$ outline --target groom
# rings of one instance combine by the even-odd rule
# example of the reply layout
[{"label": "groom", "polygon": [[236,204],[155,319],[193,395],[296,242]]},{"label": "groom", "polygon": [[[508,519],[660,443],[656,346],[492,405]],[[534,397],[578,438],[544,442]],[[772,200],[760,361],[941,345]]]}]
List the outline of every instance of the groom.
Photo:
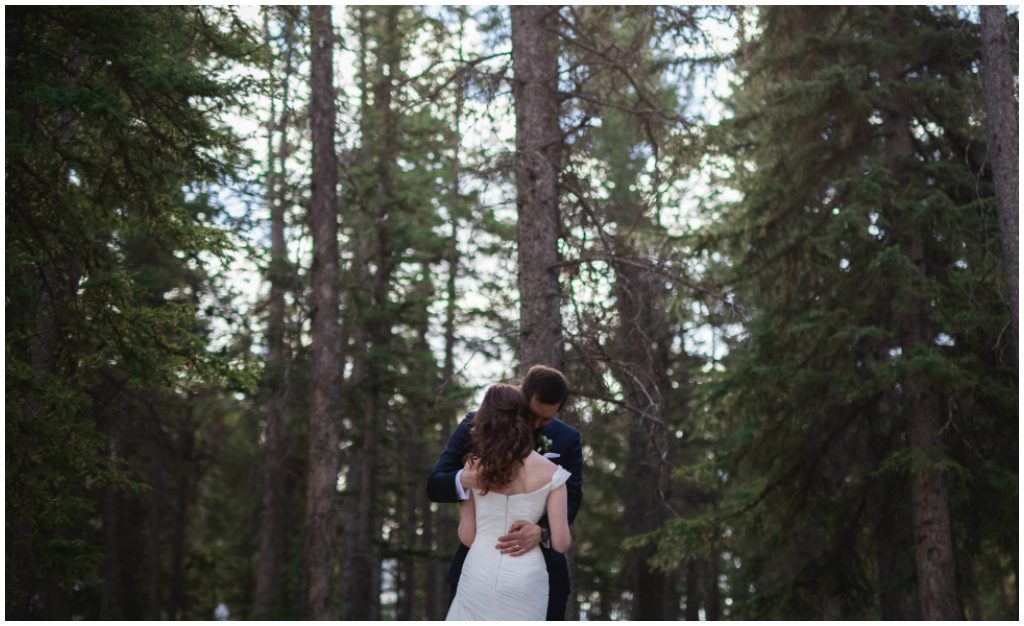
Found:
[{"label": "groom", "polygon": [[[568,501],[568,523],[572,525],[581,504],[583,455],[580,432],[553,417],[564,407],[568,394],[568,383],[560,371],[537,364],[527,372],[520,389],[528,400],[534,424],[536,450],[572,474],[566,484]],[[514,557],[520,556],[539,546],[543,553],[549,575],[548,621],[563,621],[570,590],[568,568],[564,555],[550,549],[550,534],[546,515],[535,524],[519,521],[512,524],[509,534],[499,538],[500,543],[494,548]],[[469,450],[470,430],[475,412],[470,412],[454,432],[428,480],[427,491],[430,500],[439,503],[456,503],[468,497],[469,489],[478,486],[475,472],[464,470],[463,458]],[[446,578],[451,585],[450,603],[455,596],[468,548],[460,544]]]}]

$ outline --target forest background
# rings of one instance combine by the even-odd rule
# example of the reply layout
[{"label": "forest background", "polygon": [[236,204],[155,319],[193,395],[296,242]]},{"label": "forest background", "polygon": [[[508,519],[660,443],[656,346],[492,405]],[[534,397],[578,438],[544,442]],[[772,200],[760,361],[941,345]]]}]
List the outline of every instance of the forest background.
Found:
[{"label": "forest background", "polygon": [[444,575],[456,546],[454,509],[426,501],[425,480],[453,428],[491,382],[516,382],[528,366],[540,362],[564,369],[573,389],[561,419],[580,430],[585,444],[584,499],[574,530],[569,619],[1018,619],[1018,12],[1016,7],[438,7],[11,7],[5,10],[5,619],[443,619],[448,604]]}]

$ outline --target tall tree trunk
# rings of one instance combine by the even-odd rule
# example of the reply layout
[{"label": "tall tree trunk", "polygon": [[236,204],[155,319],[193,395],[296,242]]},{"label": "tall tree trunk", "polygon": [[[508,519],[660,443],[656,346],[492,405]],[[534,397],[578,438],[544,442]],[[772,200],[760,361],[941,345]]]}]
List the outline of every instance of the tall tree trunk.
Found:
[{"label": "tall tree trunk", "polygon": [[922,618],[915,579],[915,570],[912,511],[909,505],[909,490],[904,479],[896,477],[891,480],[883,507],[882,514],[875,532],[881,615],[883,620],[918,621]]},{"label": "tall tree trunk", "polygon": [[[947,486],[941,471],[930,464],[912,472],[911,483],[915,553],[918,589],[923,618],[927,620],[954,620],[962,618],[957,598]],[[923,372],[912,370],[901,384],[907,418],[909,444],[925,452],[941,450],[940,403]],[[906,185],[903,161],[913,157],[913,142],[910,129],[911,117],[905,97],[897,90],[882,106],[885,165],[901,188]],[[909,293],[903,310],[895,315],[902,354],[909,358],[916,350],[928,347],[933,339],[929,322],[929,305],[916,293]],[[896,207],[890,205],[885,210],[896,240],[921,275],[926,274],[924,238]],[[896,6],[883,9],[887,37],[895,44],[901,44],[904,15]],[[903,63],[894,58],[880,72],[883,82],[896,86],[902,79]]]},{"label": "tall tree trunk", "polygon": [[357,569],[356,564],[361,555],[358,543],[359,513],[358,504],[358,486],[361,481],[362,463],[360,459],[361,453],[360,449],[355,449],[349,461],[349,467],[346,476],[346,491],[343,495],[344,499],[344,523],[343,534],[344,538],[343,573],[342,608],[341,621],[352,621],[358,602],[358,594],[365,594],[365,577]]},{"label": "tall tree trunk", "polygon": [[330,6],[309,6],[311,38],[311,83],[309,111],[312,140],[312,168],[309,222],[313,237],[312,289],[313,297],[311,364],[310,441],[304,562],[303,619],[331,620],[337,523],[335,505],[337,489],[341,363],[339,312],[339,265],[337,203],[338,166],[334,138],[336,118],[333,64],[334,33]]},{"label": "tall tree trunk", "polygon": [[163,495],[163,470],[160,443],[155,441],[150,462],[150,477],[151,489],[149,493],[149,503],[147,524],[148,530],[148,541],[146,555],[147,594],[146,613],[146,619],[152,621],[159,621],[161,616],[160,555],[160,539],[162,523],[161,502]]},{"label": "tall tree trunk", "polygon": [[[455,125],[454,132],[455,136],[453,153],[451,161],[451,184],[449,206],[451,231],[445,256],[448,271],[445,289],[446,301],[444,328],[445,349],[442,370],[442,395],[447,387],[454,384],[454,351],[456,338],[455,331],[457,311],[457,282],[460,260],[458,248],[460,219],[463,200],[460,184],[461,160],[461,120],[464,107],[466,80],[461,76],[456,93]],[[427,618],[436,621],[444,620],[448,606],[445,590],[445,578],[448,558],[432,558],[428,565],[427,580]],[[436,554],[446,555],[452,530],[450,504],[439,502],[436,506]],[[442,448],[446,445],[451,434],[451,416],[442,414],[440,421],[440,444]],[[460,24],[464,24],[468,16],[465,7],[459,7]],[[425,521],[430,519],[429,500],[425,500]],[[461,63],[462,34],[461,29],[459,51]],[[425,526],[425,536],[430,531],[429,526]]]},{"label": "tall tree trunk", "polygon": [[[39,603],[42,613],[42,619],[46,621],[71,621],[72,617],[69,601],[69,592],[61,588],[60,574],[54,571],[50,571],[45,574],[44,584],[40,594]],[[67,529],[58,532],[65,541],[69,534]]]},{"label": "tall tree trunk", "polygon": [[[612,373],[621,387],[628,403],[646,411],[630,429],[628,463],[625,471],[627,484],[625,510],[627,532],[631,535],[647,533],[661,527],[668,517],[670,478],[668,439],[665,427],[667,389],[663,388],[665,376],[657,371],[665,365],[655,362],[655,343],[665,344],[657,339],[663,324],[660,311],[663,298],[659,280],[648,272],[631,266],[618,266],[616,270],[615,294],[618,317],[620,322],[612,348],[617,364]],[[678,598],[673,585],[668,585],[665,578],[675,578],[651,567],[647,561],[654,553],[653,545],[631,551],[628,556],[635,620],[650,620],[677,619],[678,607],[669,615],[665,615],[666,590],[671,588],[677,604]],[[623,242],[623,255],[632,253]]]},{"label": "tall tree trunk", "polygon": [[[446,288],[446,315],[444,328],[445,342],[445,356],[442,370],[443,384],[446,386],[454,383],[454,354],[457,293],[456,289],[459,261],[459,255],[457,247],[458,220],[452,215],[452,234],[449,240],[448,259],[448,274]],[[430,560],[428,577],[428,619],[435,621],[443,621],[447,613],[448,605],[445,589],[445,578],[448,564],[446,556]],[[435,554],[446,555],[449,548],[453,525],[449,504],[439,502],[436,506],[436,547]],[[451,435],[451,416],[442,415],[440,420],[441,430],[439,439],[442,447],[446,445]],[[458,182],[458,171],[456,168],[453,178],[453,203],[458,203],[461,199]]]},{"label": "tall tree trunk", "polygon": [[[365,564],[367,547],[360,544],[361,498],[365,448],[365,443],[357,438],[365,418],[358,417],[366,408],[360,399],[365,400],[366,380],[371,367],[368,324],[356,323],[353,345],[354,351],[353,370],[347,388],[350,392],[348,398],[351,415],[353,444],[346,477],[344,535],[345,539],[342,620],[367,619],[368,574]],[[359,219],[356,227],[359,233],[353,260],[350,287],[355,320],[359,320],[365,307],[365,286],[370,279],[368,268],[372,245],[366,234],[372,221],[368,214],[365,194],[357,193]],[[360,126],[362,137],[361,159],[371,159],[372,137],[368,129],[372,112],[369,104],[370,80],[368,65],[369,47],[369,21],[367,7],[358,7],[357,11],[359,39]]]},{"label": "tall tree trunk", "polygon": [[[410,550],[417,548],[419,520],[416,510],[421,490],[421,477],[429,473],[422,437],[425,428],[423,411],[428,396],[424,393],[421,400],[411,401],[409,421],[404,431],[401,444],[404,450],[406,477],[403,530],[405,547]],[[397,618],[402,621],[416,620],[416,560],[411,552],[407,552],[400,560],[399,593]],[[432,355],[427,338],[429,321],[429,316],[425,310],[416,325],[416,340],[411,353],[418,355]],[[430,262],[424,262],[421,266],[424,279],[417,286],[414,298],[425,303],[434,296]],[[433,372],[426,367],[417,367],[413,364],[413,379],[418,393],[431,387]],[[429,508],[423,511],[425,520],[431,516]]]},{"label": "tall tree trunk", "polygon": [[1008,32],[1006,7],[1002,5],[983,5],[979,7],[982,37],[983,79],[986,104],[990,160],[995,185],[996,207],[998,216],[1008,294],[1008,304],[1012,318],[1014,342],[1019,342],[1019,300],[1018,281],[1019,259],[1019,115],[1014,91],[1013,54]]},{"label": "tall tree trunk", "polygon": [[[387,310],[395,260],[388,215],[401,210],[395,195],[394,169],[398,154],[398,137],[397,120],[392,107],[395,82],[401,71],[401,35],[398,24],[401,6],[385,6],[376,13],[379,23],[373,105],[373,120],[380,125],[375,129],[364,128],[363,132],[374,133],[374,139],[364,145],[376,144],[377,178],[372,252],[375,269],[371,283],[371,307],[374,313],[372,321],[366,323],[371,351],[387,346],[391,343],[391,322]],[[358,545],[362,550],[360,568],[368,584],[367,593],[356,600],[360,603],[358,619],[380,620],[380,587],[381,565],[375,546],[379,540],[382,521],[375,508],[377,479],[376,466],[380,451],[376,435],[382,401],[382,379],[386,372],[380,370],[375,356],[371,354],[366,378],[359,513]]]},{"label": "tall tree trunk", "polygon": [[[401,584],[399,594],[398,619],[404,621],[411,621],[416,619],[415,614],[417,606],[416,597],[416,561],[410,552],[403,556],[401,563],[402,574],[400,578]],[[407,549],[411,550],[416,547],[418,535],[416,533],[418,526],[418,517],[416,511],[417,501],[420,489],[410,485],[405,488],[405,505],[404,538]]]},{"label": "tall tree trunk", "polygon": [[692,559],[687,562],[686,571],[686,598],[685,621],[699,621],[700,603],[700,577],[697,560]]},{"label": "tall tree trunk", "polygon": [[[563,139],[560,126],[560,104],[558,92],[558,60],[556,35],[558,7],[535,5],[517,5],[510,8],[514,79],[512,84],[516,119],[516,165],[518,282],[520,298],[520,338],[519,359],[520,371],[524,373],[533,365],[542,364],[562,371],[564,356],[560,308],[561,290],[556,265],[559,259],[558,244],[561,227],[558,183]],[[575,581],[575,541],[566,554],[570,576],[570,590],[565,615],[567,620],[576,621],[579,615]]]},{"label": "tall tree trunk", "polygon": [[107,486],[103,488],[102,501],[102,512],[104,539],[103,585],[100,612],[100,619],[104,621],[117,621],[124,620],[125,616],[122,596],[123,590],[120,553],[119,548],[118,520],[120,507],[120,495],[116,487]]},{"label": "tall tree trunk", "polygon": [[563,359],[562,323],[560,313],[561,293],[557,269],[560,222],[558,184],[562,141],[558,90],[557,23],[557,7],[534,5],[517,5],[510,8],[514,78],[513,91],[516,120],[516,144],[515,175],[518,217],[517,226],[518,283],[520,295],[520,368],[523,373],[535,364],[542,364],[561,370]]},{"label": "tall tree trunk", "polygon": [[[100,620],[120,621],[125,619],[123,592],[122,561],[120,548],[122,499],[119,488],[108,485],[102,488],[100,509],[102,521],[104,559],[101,570],[104,581],[102,588],[100,611]],[[106,445],[105,455],[109,458],[117,457],[117,444],[120,440],[120,434],[117,430],[114,419],[104,411],[97,411],[98,403],[94,403],[93,408],[96,421],[100,429],[109,439]]]},{"label": "tall tree trunk", "polygon": [[708,559],[703,563],[706,567],[704,579],[704,586],[703,593],[704,597],[705,619],[708,621],[720,621],[721,617],[721,596],[719,588],[719,565],[720,555],[718,550],[713,548]]},{"label": "tall tree trunk", "polygon": [[[285,413],[288,392],[286,379],[287,358],[284,333],[286,323],[284,298],[290,273],[284,230],[285,215],[284,180],[288,156],[289,96],[292,45],[291,40],[292,24],[285,23],[285,40],[286,69],[282,81],[282,115],[279,121],[275,119],[273,99],[271,105],[268,141],[267,204],[270,210],[271,234],[271,259],[268,274],[271,287],[268,306],[270,312],[268,322],[267,388],[268,396],[264,409],[266,427],[263,465],[264,475],[260,544],[253,617],[260,618],[278,606],[282,587],[282,569],[285,557],[288,511],[287,467],[290,448]],[[275,129],[280,133],[279,147],[276,151],[273,142]],[[280,173],[275,172],[274,161],[279,163]]]},{"label": "tall tree trunk", "polygon": [[188,519],[187,515],[190,485],[189,471],[194,449],[192,394],[188,393],[188,404],[180,424],[177,440],[178,454],[177,501],[176,503],[172,541],[172,581],[167,611],[169,620],[175,621],[181,619],[181,612],[184,607],[185,578],[184,563],[185,544]]}]

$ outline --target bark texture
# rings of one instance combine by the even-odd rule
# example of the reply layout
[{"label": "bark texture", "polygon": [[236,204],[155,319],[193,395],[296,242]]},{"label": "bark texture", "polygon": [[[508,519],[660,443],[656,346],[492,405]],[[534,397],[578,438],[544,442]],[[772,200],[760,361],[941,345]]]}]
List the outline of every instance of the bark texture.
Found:
[{"label": "bark texture", "polygon": [[[516,141],[515,176],[518,215],[517,228],[518,281],[520,301],[520,371],[524,374],[532,365],[542,364],[563,371],[563,352],[562,323],[560,311],[561,289],[556,265],[560,257],[558,247],[561,225],[558,189],[563,140],[560,124],[560,103],[558,87],[557,21],[559,6],[519,5],[510,8],[514,79],[512,84],[516,119]],[[566,555],[570,578],[570,590],[565,614],[567,620],[576,621],[579,617],[575,580],[575,540]]]},{"label": "bark texture", "polygon": [[983,81],[986,104],[989,152],[995,187],[996,202],[1008,295],[1008,304],[1012,319],[1014,340],[1019,346],[1019,300],[1018,281],[1019,259],[1019,115],[1014,91],[1013,54],[1009,38],[1006,7],[1002,5],[979,5],[982,37]]},{"label": "bark texture", "polygon": [[[962,618],[956,591],[954,559],[948,500],[948,489],[941,471],[929,464],[911,473],[911,493],[913,508],[913,527],[918,589],[923,618],[927,620],[954,620]],[[882,106],[885,165],[900,188],[905,188],[907,182],[903,162],[913,157],[914,146],[910,128],[912,115],[906,97],[899,89],[904,67],[899,59],[893,59],[880,73],[883,81],[893,85],[892,95]],[[909,443],[927,455],[941,449],[941,405],[922,371],[910,371],[901,383]],[[907,286],[904,306],[894,315],[902,354],[908,356],[933,342],[929,306],[912,287]],[[890,205],[884,210],[897,244],[922,276],[926,275],[924,237],[906,218],[897,207]],[[899,43],[905,29],[911,26],[905,22],[902,8],[886,7],[883,11],[887,37],[894,43]]]},{"label": "bark texture", "polygon": [[309,6],[309,15],[311,34],[311,92],[309,110],[312,141],[312,169],[309,223],[313,238],[312,286],[314,311],[312,317],[310,429],[309,469],[308,476],[302,610],[303,619],[327,620],[331,618],[337,525],[335,505],[338,464],[340,390],[342,372],[339,315],[339,263],[337,209],[338,166],[334,138],[336,123],[335,95],[333,84],[333,56],[334,38],[330,6]]},{"label": "bark texture", "polygon": [[558,244],[560,227],[558,188],[562,138],[559,120],[560,106],[558,94],[558,61],[556,47],[557,7],[532,5],[510,7],[514,78],[513,91],[516,120],[516,141],[515,175],[518,216],[517,228],[518,282],[520,297],[520,369],[525,373],[532,365],[541,364],[561,370],[563,357],[562,326],[560,311],[561,293],[557,270],[552,268],[559,260]]}]

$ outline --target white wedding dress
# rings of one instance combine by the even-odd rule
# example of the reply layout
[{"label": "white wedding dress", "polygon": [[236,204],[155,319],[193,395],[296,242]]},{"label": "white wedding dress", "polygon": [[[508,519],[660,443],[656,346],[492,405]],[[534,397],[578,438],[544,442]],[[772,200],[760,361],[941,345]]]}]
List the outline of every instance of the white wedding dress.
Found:
[{"label": "white wedding dress", "polygon": [[465,560],[455,597],[447,615],[446,621],[523,620],[544,621],[546,616],[549,588],[548,574],[541,548],[536,548],[521,556],[503,555],[495,546],[499,543],[498,538],[506,534],[513,523],[520,520],[536,523],[544,513],[549,492],[564,484],[572,474],[559,466],[547,486],[533,492],[508,496],[492,491],[483,496],[474,488],[476,535]]}]

